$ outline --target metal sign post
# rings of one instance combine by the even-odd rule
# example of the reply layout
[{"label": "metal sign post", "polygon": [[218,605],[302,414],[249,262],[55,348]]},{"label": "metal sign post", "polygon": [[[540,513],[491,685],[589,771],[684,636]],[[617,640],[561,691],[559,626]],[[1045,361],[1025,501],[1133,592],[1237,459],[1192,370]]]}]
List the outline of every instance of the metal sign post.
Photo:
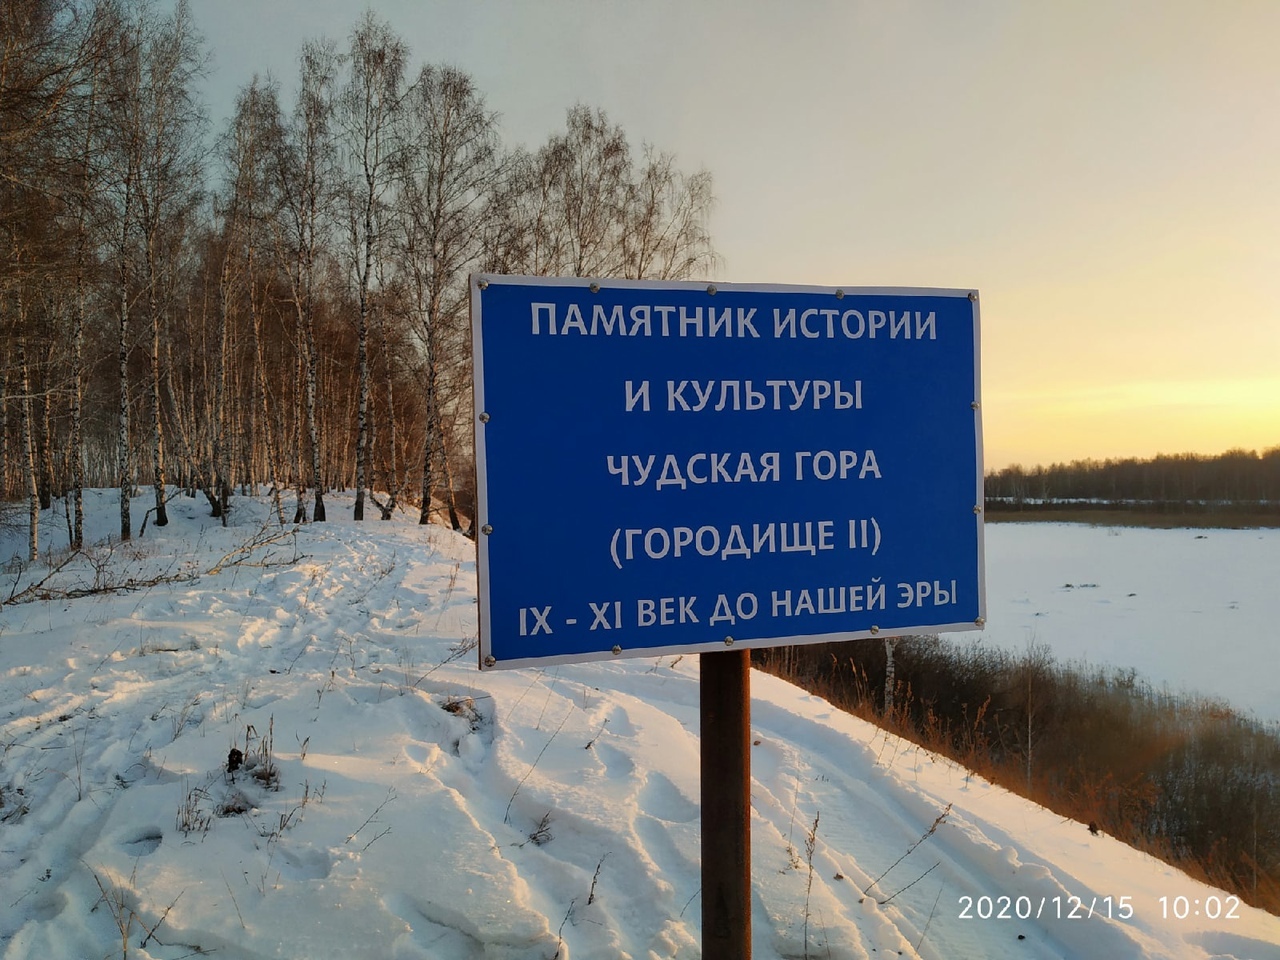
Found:
[{"label": "metal sign post", "polygon": [[745,650],[701,654],[700,663],[702,882],[702,957],[706,960],[751,960],[750,836],[750,652]]},{"label": "metal sign post", "polygon": [[985,616],[982,528],[983,483],[977,294],[968,290],[770,286],[475,275],[471,280],[481,670],[682,653],[702,656],[704,957],[737,960],[750,956],[749,648],[982,627]]}]

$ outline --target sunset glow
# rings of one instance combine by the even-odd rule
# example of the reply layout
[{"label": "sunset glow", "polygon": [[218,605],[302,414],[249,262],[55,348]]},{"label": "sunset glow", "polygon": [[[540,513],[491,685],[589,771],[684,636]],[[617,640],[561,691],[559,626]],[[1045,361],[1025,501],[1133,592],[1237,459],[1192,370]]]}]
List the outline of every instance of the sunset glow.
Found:
[{"label": "sunset glow", "polygon": [[[1086,0],[1067,4],[983,3],[743,5],[725,0],[589,6],[576,3],[384,3],[371,6],[406,38],[416,61],[451,62],[473,74],[510,143],[536,147],[578,101],[601,107],[632,139],[675,154],[682,167],[712,171],[717,202],[710,227],[722,260],[715,279],[738,282],[969,287],[981,290],[987,466],[1174,452],[1218,453],[1235,446],[1261,450],[1280,444],[1280,313],[1274,286],[1280,271],[1280,90],[1280,4]],[[228,115],[235,91],[258,70],[280,77],[284,98],[292,97],[297,50],[306,37],[347,35],[356,12],[344,4],[194,0],[193,11],[216,57],[207,85],[214,123]]]}]

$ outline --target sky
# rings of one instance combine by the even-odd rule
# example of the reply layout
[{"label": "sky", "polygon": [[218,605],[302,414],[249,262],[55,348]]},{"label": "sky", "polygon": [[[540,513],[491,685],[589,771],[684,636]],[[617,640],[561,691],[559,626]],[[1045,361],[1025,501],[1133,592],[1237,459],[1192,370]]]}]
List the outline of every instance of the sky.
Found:
[{"label": "sky", "polygon": [[[505,142],[535,148],[564,124],[565,111],[576,102],[602,108],[632,139],[675,154],[682,168],[711,171],[717,199],[710,226],[721,259],[712,278],[721,282],[972,288],[981,292],[984,442],[986,467],[1182,452],[1214,454],[1237,446],[1260,451],[1280,444],[1280,146],[1280,5],[1261,0],[1197,3],[1174,0],[1074,0],[1070,3],[820,2],[509,0],[378,0],[369,6],[407,41],[416,63],[449,63],[470,72],[500,121]],[[192,11],[213,55],[205,88],[214,126],[225,122],[237,91],[255,72],[272,74],[291,98],[300,44],[321,35],[343,40],[365,7],[337,0],[192,0]]]}]

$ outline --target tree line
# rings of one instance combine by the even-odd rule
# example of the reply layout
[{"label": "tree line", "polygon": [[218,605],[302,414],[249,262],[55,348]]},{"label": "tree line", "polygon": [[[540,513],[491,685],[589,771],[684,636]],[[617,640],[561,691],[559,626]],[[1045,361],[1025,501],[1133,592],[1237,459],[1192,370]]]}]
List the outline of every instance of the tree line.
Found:
[{"label": "tree line", "polygon": [[1162,455],[1147,459],[1082,460],[1030,468],[1014,465],[986,474],[985,491],[990,506],[1022,506],[1068,502],[1130,503],[1153,507],[1204,508],[1228,504],[1280,509],[1280,445],[1260,453],[1236,448],[1214,457],[1191,454]]},{"label": "tree line", "polygon": [[0,0],[0,500],[28,503],[31,558],[36,557],[39,514],[65,495],[72,547],[83,541],[82,489],[119,487],[121,539],[140,529],[129,502],[138,484],[154,489],[154,505],[140,522],[167,523],[166,492],[175,484],[203,497],[224,522],[233,491],[268,490],[280,522],[325,519],[325,491],[355,489],[354,519],[411,505],[425,524],[437,511],[459,530],[470,520],[471,429],[468,276],[471,272],[679,279],[707,272],[715,259],[708,228],[713,183],[707,171],[685,172],[670,154],[632,143],[600,109],[569,107],[564,128],[534,150],[504,145],[497,118],[468,74],[450,65],[412,66],[410,48],[389,24],[368,11],[343,43],[321,38],[305,43],[297,55],[296,95],[285,103],[279,82],[257,76],[239,92],[231,120],[211,131],[198,89],[208,57],[185,0],[170,8],[148,0]]}]

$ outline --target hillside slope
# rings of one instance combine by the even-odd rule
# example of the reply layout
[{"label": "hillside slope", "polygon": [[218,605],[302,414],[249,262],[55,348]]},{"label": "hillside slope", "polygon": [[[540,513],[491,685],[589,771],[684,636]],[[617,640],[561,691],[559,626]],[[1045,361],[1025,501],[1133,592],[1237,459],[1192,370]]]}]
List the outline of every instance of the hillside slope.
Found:
[{"label": "hillside slope", "polygon": [[[698,666],[696,656],[481,674],[476,669],[473,545],[450,532],[401,520],[275,528],[264,503],[237,499],[234,525],[221,529],[198,500],[175,499],[171,525],[116,547],[99,546],[53,573],[44,562],[4,574],[0,624],[0,942],[3,957],[382,957],[444,960],[699,956]],[[774,678],[753,674],[753,860],[755,957],[760,958],[1280,958],[1280,922],[1077,823],[1066,821]],[[90,534],[109,532],[114,494],[94,495]],[[233,748],[245,756],[235,773],[226,771]]]}]

